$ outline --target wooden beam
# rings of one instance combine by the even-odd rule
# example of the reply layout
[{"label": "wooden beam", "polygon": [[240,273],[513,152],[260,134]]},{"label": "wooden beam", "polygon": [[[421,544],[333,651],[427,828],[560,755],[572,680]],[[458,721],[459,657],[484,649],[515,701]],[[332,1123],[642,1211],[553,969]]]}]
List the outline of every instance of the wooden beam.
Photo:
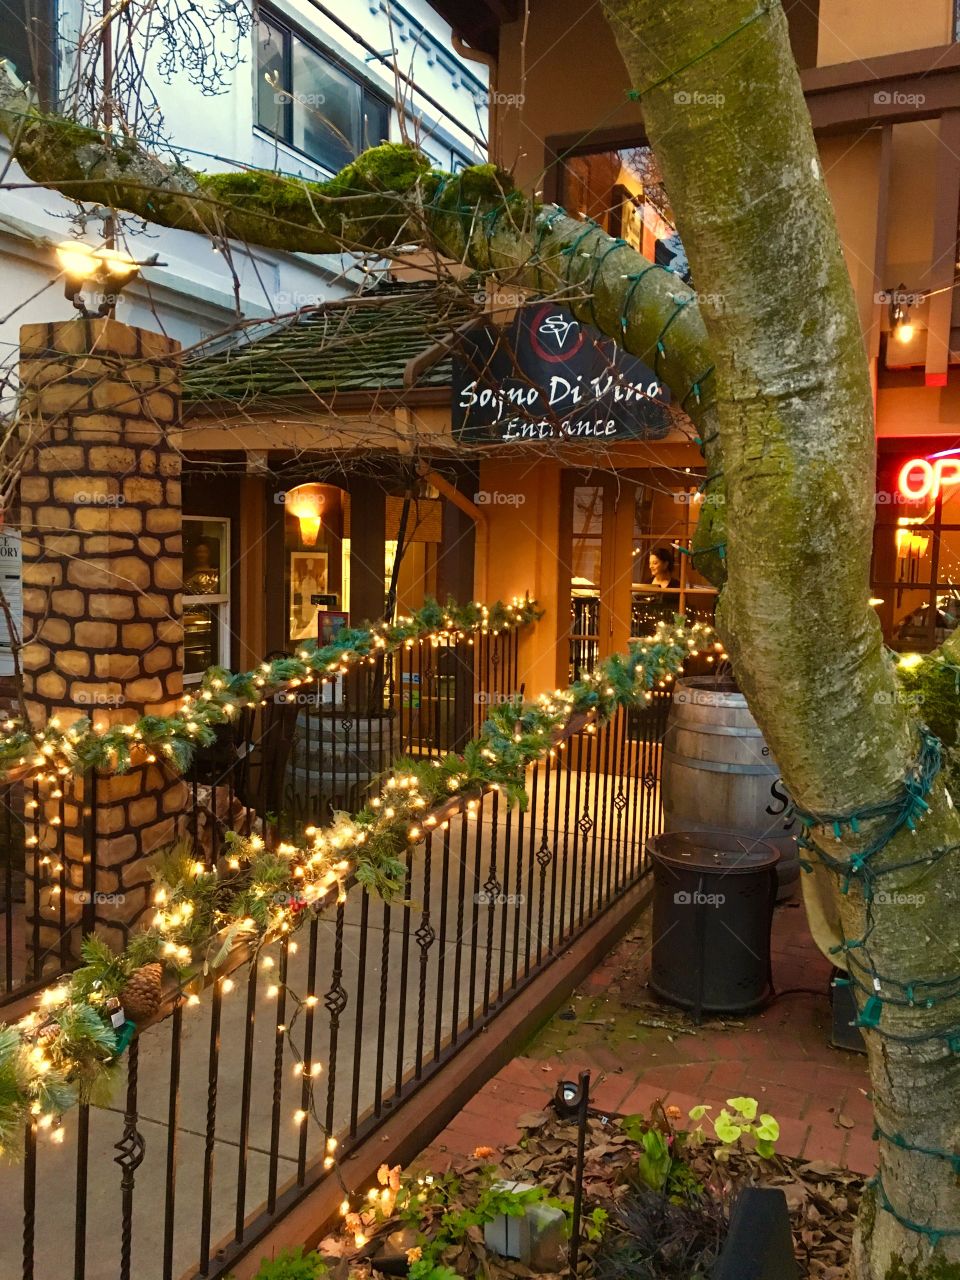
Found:
[{"label": "wooden beam", "polygon": [[380,482],[368,476],[351,476],[347,482],[351,500],[350,589],[350,605],[351,625],[358,626],[366,622],[375,622],[383,619],[385,598],[385,564],[386,510],[385,493]]},{"label": "wooden beam", "polygon": [[947,379],[954,282],[958,247],[958,213],[960,209],[960,109],[944,112],[939,125],[932,258],[926,284],[930,296],[928,302],[925,384],[929,386],[946,386]]},{"label": "wooden beam", "polygon": [[886,267],[889,233],[890,182],[892,164],[893,144],[893,125],[885,125],[882,131],[878,178],[878,199],[875,237],[874,298],[872,325],[867,337],[867,356],[875,365],[879,356],[884,310],[888,305],[883,296],[887,289],[895,286],[897,282],[886,280]]}]

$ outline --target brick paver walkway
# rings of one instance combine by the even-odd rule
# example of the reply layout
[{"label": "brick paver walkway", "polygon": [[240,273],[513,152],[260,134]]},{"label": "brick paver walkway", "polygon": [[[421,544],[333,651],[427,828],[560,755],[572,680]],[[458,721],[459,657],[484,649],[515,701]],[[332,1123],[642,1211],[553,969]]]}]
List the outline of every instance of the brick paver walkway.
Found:
[{"label": "brick paver walkway", "polygon": [[[719,1107],[731,1095],[753,1096],[781,1122],[781,1154],[828,1161],[865,1174],[875,1169],[875,1154],[865,1057],[830,1047],[829,964],[812,943],[801,906],[796,904],[776,910],[773,938],[773,981],[782,995],[763,1012],[732,1026],[713,1022],[688,1034],[693,1025],[672,1011],[657,1010],[645,990],[650,923],[649,914],[591,976],[565,1008],[544,1026],[527,1048],[483,1088],[422,1156],[422,1163],[438,1170],[472,1154],[477,1145],[498,1147],[517,1141],[517,1117],[544,1108],[559,1079],[576,1079],[579,1070],[591,1070],[593,1105],[624,1113],[644,1111],[659,1097],[686,1110],[700,1102]],[[823,994],[788,993],[790,988],[810,988]],[[660,1013],[670,1027],[650,1027]]]}]

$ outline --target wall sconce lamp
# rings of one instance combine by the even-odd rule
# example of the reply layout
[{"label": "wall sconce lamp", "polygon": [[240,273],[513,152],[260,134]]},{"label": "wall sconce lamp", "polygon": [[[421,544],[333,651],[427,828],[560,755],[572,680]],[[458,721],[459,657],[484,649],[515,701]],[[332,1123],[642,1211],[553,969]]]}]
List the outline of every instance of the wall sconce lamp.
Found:
[{"label": "wall sconce lamp", "polygon": [[905,284],[901,283],[896,289],[889,292],[889,312],[890,328],[897,341],[905,344],[911,341],[915,332],[915,325],[909,320],[910,306],[909,300],[913,295],[907,294]]},{"label": "wall sconce lamp", "polygon": [[[57,245],[56,254],[65,282],[65,296],[84,318],[105,317],[114,308],[121,292],[139,273],[143,266],[158,265],[158,254],[142,262],[138,262],[122,252],[107,248],[95,249],[79,241],[67,241]],[[84,287],[101,290],[102,300],[96,311],[89,310],[84,300],[83,293]]]},{"label": "wall sconce lamp", "polygon": [[299,522],[301,541],[307,546],[315,546],[322,526],[322,517],[326,501],[325,495],[321,486],[316,484],[304,484],[290,491],[286,497],[286,504],[289,511]]}]

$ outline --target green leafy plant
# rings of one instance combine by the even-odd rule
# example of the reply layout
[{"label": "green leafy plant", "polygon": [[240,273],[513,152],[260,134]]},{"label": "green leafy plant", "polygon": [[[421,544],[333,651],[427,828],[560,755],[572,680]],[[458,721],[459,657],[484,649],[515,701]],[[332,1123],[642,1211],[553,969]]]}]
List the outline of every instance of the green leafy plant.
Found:
[{"label": "green leafy plant", "polygon": [[[716,1138],[721,1145],[716,1153],[718,1158],[725,1159],[735,1147],[742,1147],[744,1137],[753,1137],[755,1152],[764,1159],[772,1158],[775,1153],[775,1145],[780,1135],[779,1124],[773,1116],[767,1113],[758,1114],[758,1103],[756,1099],[745,1097],[727,1098],[727,1104],[715,1118],[709,1118]],[[698,1105],[689,1112],[690,1119],[699,1124],[712,1108],[706,1105]],[[694,1130],[691,1136],[696,1141],[703,1141],[705,1135],[702,1126]]]},{"label": "green leafy plant", "polygon": [[274,1259],[263,1259],[253,1280],[316,1280],[328,1274],[328,1268],[319,1254],[314,1251],[305,1254],[301,1246],[295,1248],[282,1250]]},{"label": "green leafy plant", "polygon": [[609,1220],[608,1212],[600,1207],[595,1207],[589,1217],[583,1223],[587,1238],[591,1241],[599,1241],[603,1235]]},{"label": "green leafy plant", "polygon": [[673,1203],[687,1203],[699,1197],[703,1188],[684,1158],[686,1133],[673,1127],[662,1105],[656,1104],[649,1119],[639,1114],[625,1117],[620,1121],[623,1132],[641,1148],[635,1171],[637,1181],[659,1194],[665,1194]]},{"label": "green leafy plant", "polygon": [[408,1274],[410,1280],[463,1280],[459,1273],[454,1271],[445,1265],[428,1262],[425,1258],[411,1264]]}]

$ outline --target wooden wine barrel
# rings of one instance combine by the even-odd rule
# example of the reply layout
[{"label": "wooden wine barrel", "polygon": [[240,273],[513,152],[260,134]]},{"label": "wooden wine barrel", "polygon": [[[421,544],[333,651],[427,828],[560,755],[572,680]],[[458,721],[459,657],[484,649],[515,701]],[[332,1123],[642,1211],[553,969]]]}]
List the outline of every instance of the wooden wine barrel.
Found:
[{"label": "wooden wine barrel", "polygon": [[778,900],[785,900],[796,891],[800,871],[796,839],[800,826],[788,811],[788,801],[779,773],[742,693],[732,681],[718,681],[713,675],[678,679],[664,737],[661,785],[665,832],[690,831],[733,832],[772,843],[781,855],[778,867]]}]

